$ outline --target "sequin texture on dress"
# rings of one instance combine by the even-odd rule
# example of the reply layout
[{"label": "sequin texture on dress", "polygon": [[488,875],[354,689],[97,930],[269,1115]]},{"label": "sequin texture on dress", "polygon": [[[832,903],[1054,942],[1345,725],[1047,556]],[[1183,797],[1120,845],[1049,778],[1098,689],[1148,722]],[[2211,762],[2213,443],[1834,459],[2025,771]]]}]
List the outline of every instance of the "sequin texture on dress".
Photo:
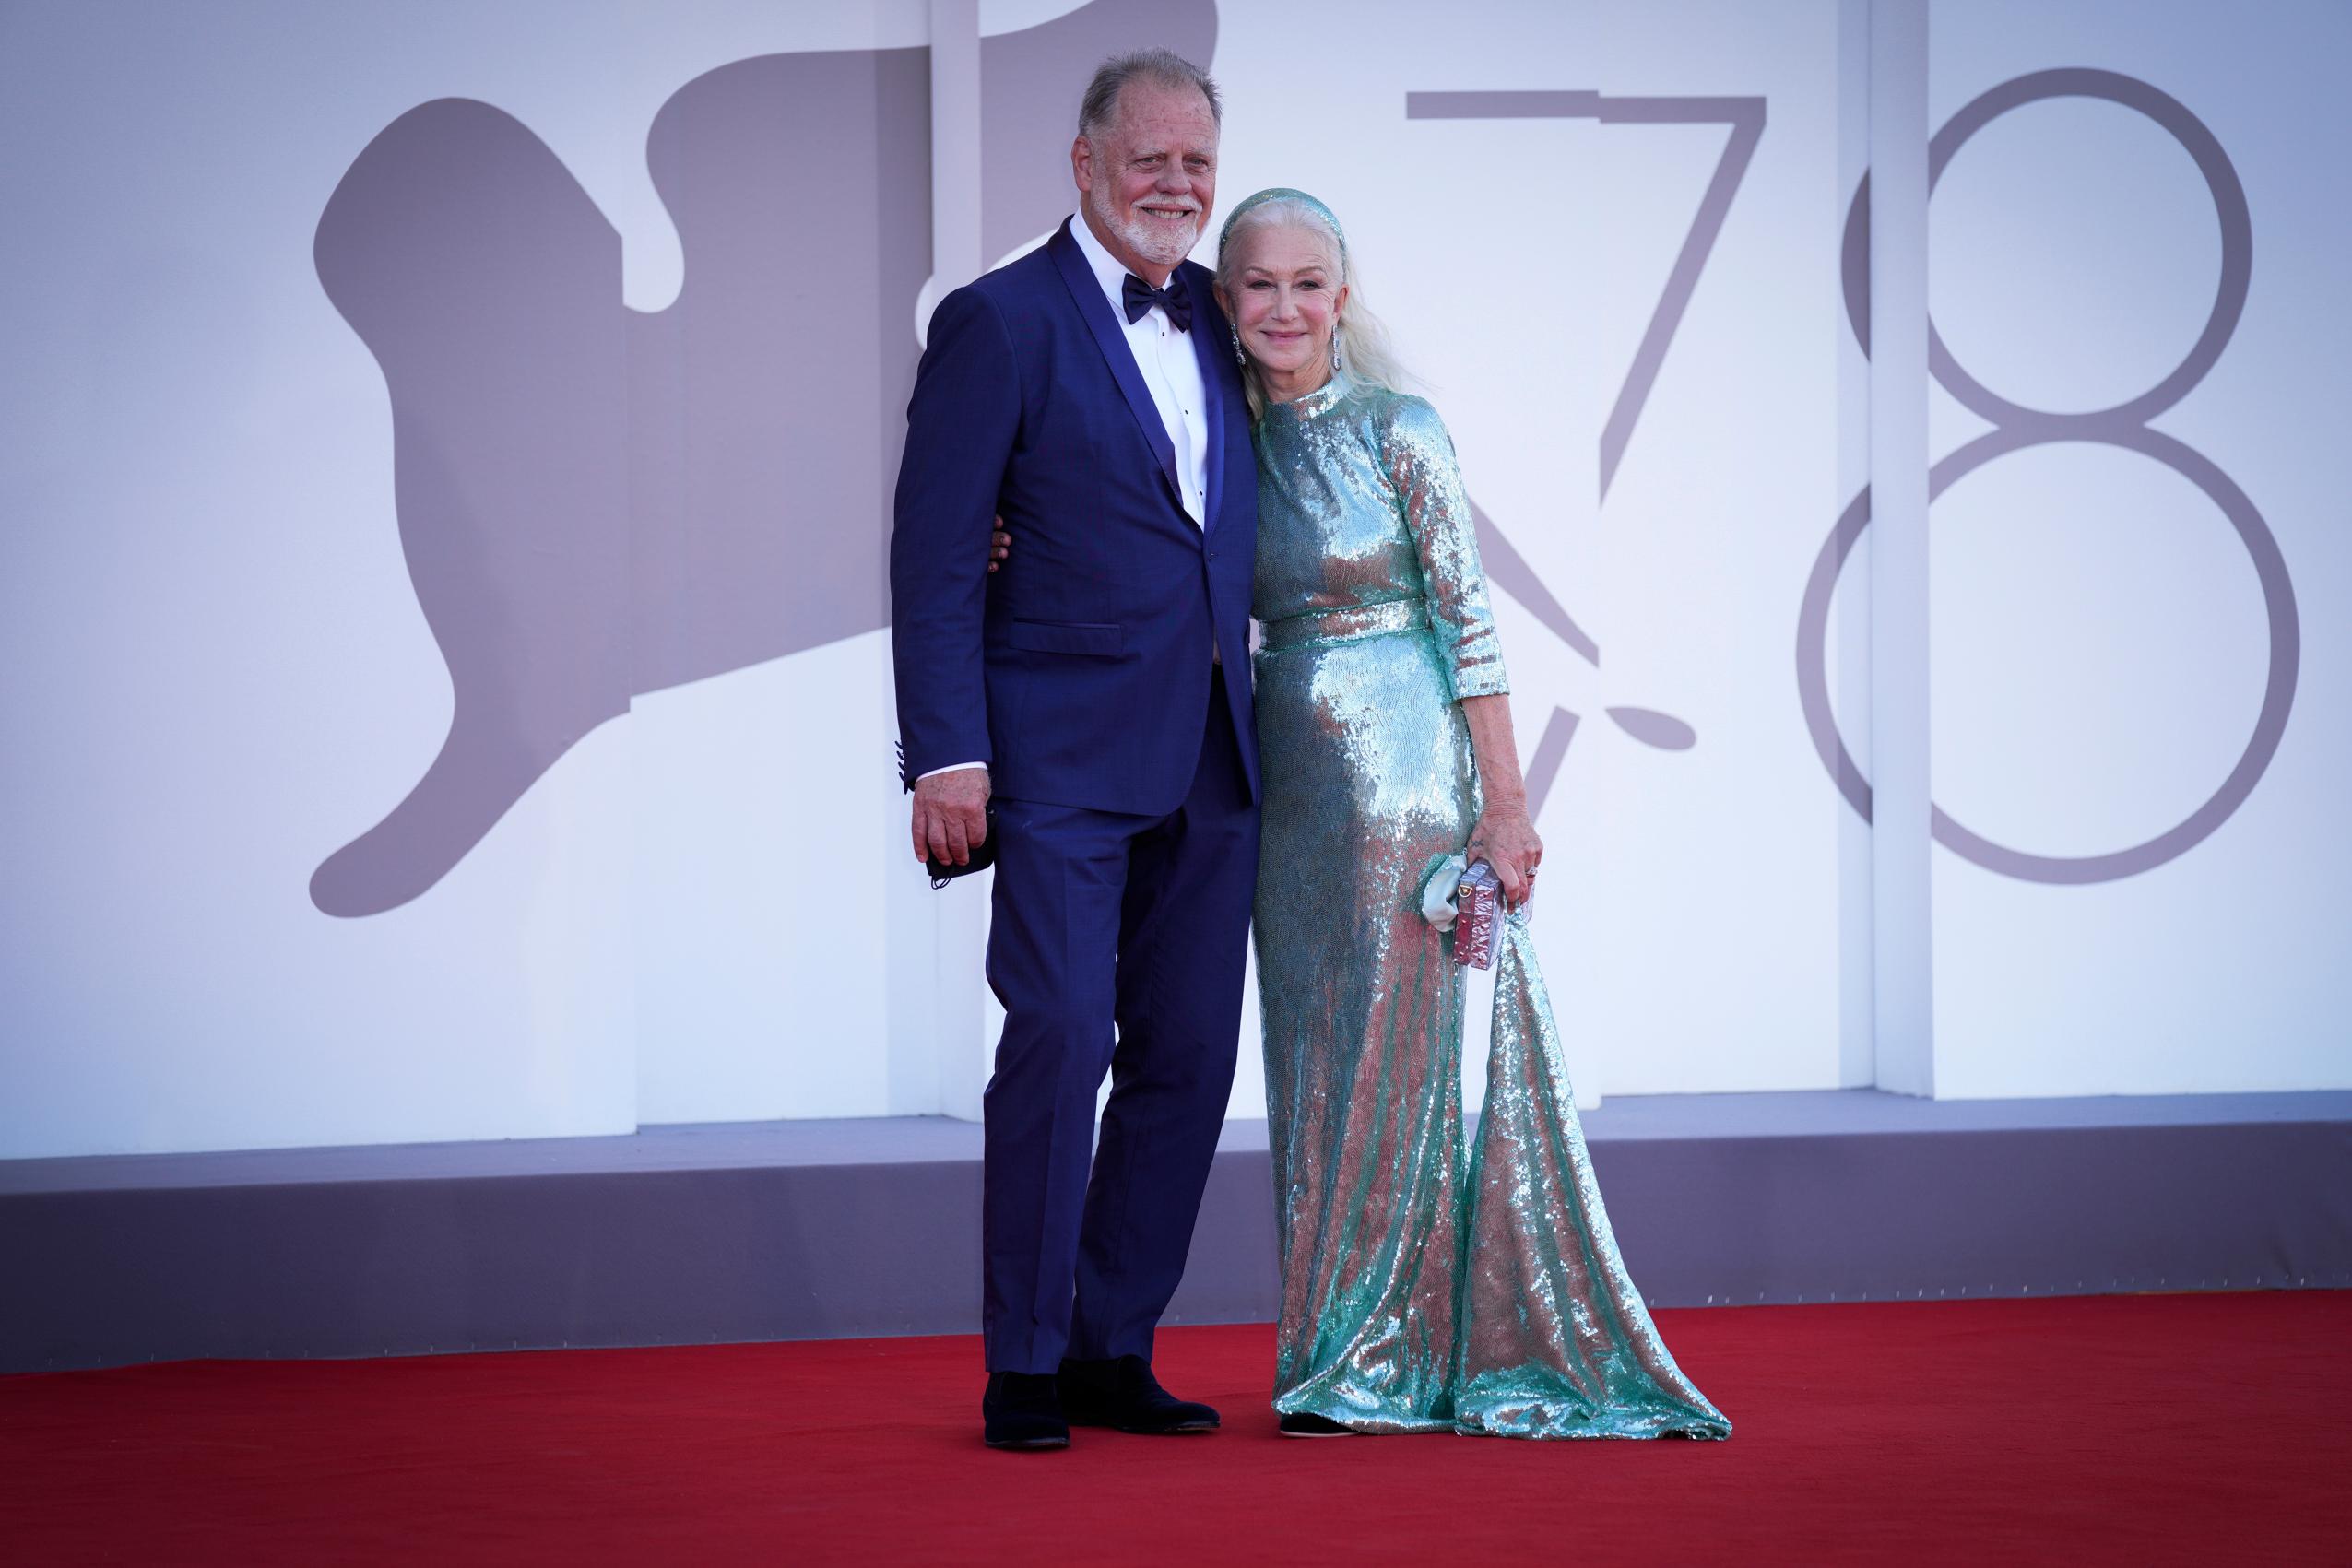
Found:
[{"label": "sequin texture on dress", "polygon": [[1475,760],[1460,700],[1508,690],[1470,512],[1448,433],[1427,401],[1341,378],[1294,402],[1270,406],[1256,433],[1260,516],[1253,610],[1265,633],[1253,664],[1265,795],[1255,927],[1282,1277],[1275,1407],[1377,1432],[1443,1431],[1531,1437],[1729,1435],[1731,1424],[1678,1370],[1619,1256],[1586,1149],[1524,915],[1504,924],[1487,1095],[1474,1151],[1465,1149],[1460,1073],[1464,994],[1448,942],[1422,914],[1423,881],[1467,842],[1480,806]]}]

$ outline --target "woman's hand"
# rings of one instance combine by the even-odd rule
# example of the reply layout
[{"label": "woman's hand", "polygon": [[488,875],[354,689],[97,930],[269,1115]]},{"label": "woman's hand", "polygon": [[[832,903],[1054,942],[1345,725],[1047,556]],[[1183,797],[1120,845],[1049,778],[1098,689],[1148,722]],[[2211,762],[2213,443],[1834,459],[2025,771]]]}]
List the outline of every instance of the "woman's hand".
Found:
[{"label": "woman's hand", "polygon": [[999,564],[1009,559],[1011,537],[1000,516],[994,519],[991,539],[990,558],[987,571],[991,573],[997,572]]},{"label": "woman's hand", "polygon": [[1485,808],[1473,830],[1468,852],[1470,860],[1485,859],[1498,876],[1507,907],[1517,911],[1531,895],[1534,874],[1542,854],[1542,843],[1535,831],[1527,808],[1523,777],[1518,760],[1507,694],[1466,696],[1460,701],[1471,740]]},{"label": "woman's hand", "polygon": [[1532,892],[1536,871],[1544,849],[1523,802],[1490,802],[1472,831],[1467,856],[1472,862],[1484,858],[1501,881],[1505,905],[1514,911],[1524,906]]}]

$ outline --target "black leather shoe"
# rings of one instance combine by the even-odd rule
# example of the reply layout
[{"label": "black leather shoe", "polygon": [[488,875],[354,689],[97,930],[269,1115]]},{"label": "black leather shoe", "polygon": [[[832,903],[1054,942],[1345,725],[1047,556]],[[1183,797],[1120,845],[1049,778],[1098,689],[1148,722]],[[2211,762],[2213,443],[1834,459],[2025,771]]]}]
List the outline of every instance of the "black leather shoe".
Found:
[{"label": "black leather shoe", "polygon": [[1176,1398],[1158,1384],[1148,1361],[1137,1355],[1101,1361],[1064,1360],[1057,1379],[1061,1406],[1072,1424],[1105,1426],[1131,1433],[1169,1434],[1214,1431],[1221,1425],[1218,1412],[1209,1405]]},{"label": "black leather shoe", "polygon": [[1295,1412],[1283,1414],[1280,1417],[1279,1429],[1282,1436],[1306,1438],[1358,1435],[1354,1430],[1329,1418],[1310,1413]]},{"label": "black leather shoe", "polygon": [[999,1372],[991,1373],[982,1403],[985,1442],[991,1447],[1016,1450],[1061,1449],[1069,1445],[1069,1430],[1056,1389],[1056,1378],[1050,1375]]}]

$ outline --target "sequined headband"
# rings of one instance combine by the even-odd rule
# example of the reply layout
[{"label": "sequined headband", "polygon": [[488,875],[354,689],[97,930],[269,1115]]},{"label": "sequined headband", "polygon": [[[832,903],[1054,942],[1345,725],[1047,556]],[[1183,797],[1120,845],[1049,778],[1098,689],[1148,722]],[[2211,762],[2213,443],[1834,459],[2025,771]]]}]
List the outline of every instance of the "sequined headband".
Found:
[{"label": "sequined headband", "polygon": [[1220,236],[1220,259],[1237,224],[1249,211],[1270,203],[1281,201],[1306,207],[1329,228],[1339,246],[1341,274],[1345,276],[1347,269],[1347,245],[1343,230],[1335,216],[1324,203],[1308,194],[1293,188],[1276,187],[1261,190],[1243,199],[1230,212]]}]

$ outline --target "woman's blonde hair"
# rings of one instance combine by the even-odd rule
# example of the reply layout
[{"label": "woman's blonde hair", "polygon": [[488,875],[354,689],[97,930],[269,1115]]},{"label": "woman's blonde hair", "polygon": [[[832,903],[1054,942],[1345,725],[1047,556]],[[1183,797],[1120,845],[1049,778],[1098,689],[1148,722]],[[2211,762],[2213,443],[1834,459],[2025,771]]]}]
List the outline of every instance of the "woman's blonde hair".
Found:
[{"label": "woman's blonde hair", "polygon": [[[1397,391],[1409,390],[1410,376],[1396,357],[1387,329],[1365,303],[1361,277],[1336,217],[1325,204],[1306,193],[1289,188],[1271,188],[1247,196],[1232,210],[1222,230],[1216,276],[1219,291],[1228,302],[1236,297],[1233,269],[1237,236],[1256,229],[1282,223],[1310,229],[1330,241],[1340,265],[1341,282],[1349,293],[1335,331],[1342,372],[1352,381]],[[1262,417],[1268,402],[1257,367],[1244,357],[1243,377],[1253,420]]]}]

